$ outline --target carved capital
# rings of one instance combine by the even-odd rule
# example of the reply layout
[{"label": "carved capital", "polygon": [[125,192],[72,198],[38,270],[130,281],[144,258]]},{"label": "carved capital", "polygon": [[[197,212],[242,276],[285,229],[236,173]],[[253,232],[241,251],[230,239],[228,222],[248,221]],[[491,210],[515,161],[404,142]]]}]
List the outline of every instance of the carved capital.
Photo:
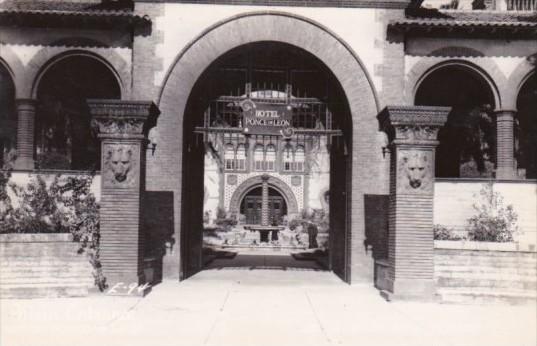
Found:
[{"label": "carved capital", "polygon": [[436,145],[436,142],[439,129],[444,125],[451,108],[447,107],[413,106],[387,106],[378,116],[381,130],[387,133],[390,142],[423,145]]},{"label": "carved capital", "polygon": [[92,125],[98,132],[100,138],[146,138],[150,129],[156,125],[157,116],[161,113],[153,102],[138,101],[106,100],[97,100],[93,99],[87,101],[92,118]]}]

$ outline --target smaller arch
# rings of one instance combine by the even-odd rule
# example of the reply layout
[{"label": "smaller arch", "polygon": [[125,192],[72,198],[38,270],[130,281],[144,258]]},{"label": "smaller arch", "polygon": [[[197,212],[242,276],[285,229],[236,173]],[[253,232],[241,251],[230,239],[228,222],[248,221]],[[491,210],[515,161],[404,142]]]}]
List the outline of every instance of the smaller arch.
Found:
[{"label": "smaller arch", "polygon": [[91,116],[86,102],[87,98],[100,98],[121,99],[121,87],[115,74],[107,65],[85,54],[75,55],[70,54],[49,64],[40,77],[34,93],[37,103],[34,129],[36,168],[41,169],[58,169],[91,170],[99,168],[100,160],[100,146],[91,125]]},{"label": "smaller arch", "polygon": [[435,174],[439,177],[482,177],[492,175],[495,162],[496,136],[492,114],[494,102],[494,93],[487,85],[487,81],[471,70],[456,64],[439,65],[424,76],[416,91],[414,105],[447,106],[452,107],[445,125],[438,133],[439,145],[437,149],[437,154],[440,159],[436,162]]},{"label": "smaller arch", "polygon": [[20,59],[17,55],[11,48],[7,46],[3,46],[1,50],[0,59],[0,64],[7,70],[11,77],[15,90],[15,98],[24,98],[24,95],[20,95],[20,90],[24,89],[22,87],[24,84],[24,76],[26,73],[25,69]]},{"label": "smaller arch", "polygon": [[[240,210],[240,204],[244,197],[253,189],[260,186],[263,182],[263,179],[267,177],[266,175],[259,175],[250,178],[241,183],[234,192],[230,200],[229,209],[232,214],[238,214]],[[269,176],[267,181],[269,186],[279,192],[285,200],[287,205],[289,215],[297,215],[299,211],[297,201],[290,187],[280,179],[272,176]]]},{"label": "smaller arch", "polygon": [[6,164],[10,165],[14,157],[14,153],[16,148],[17,116],[15,102],[16,88],[12,73],[9,68],[3,62],[0,58],[0,143],[0,170]]},{"label": "smaller arch", "polygon": [[414,104],[417,92],[423,81],[430,75],[439,69],[451,66],[457,66],[467,70],[483,79],[488,85],[493,94],[495,103],[494,105],[496,109],[501,109],[502,105],[502,94],[497,85],[506,85],[507,80],[496,64],[490,59],[484,57],[479,66],[471,61],[460,59],[454,59],[451,57],[444,57],[438,58],[434,58],[424,58],[415,65],[407,75],[406,88],[406,99],[409,104]]},{"label": "smaller arch", "polygon": [[36,98],[42,76],[46,75],[47,71],[56,64],[64,60],[74,57],[87,57],[95,60],[107,67],[114,76],[120,88],[121,99],[123,99],[127,93],[126,87],[130,79],[130,73],[124,60],[116,53],[110,50],[98,53],[93,51],[76,49],[71,49],[52,56],[51,57],[45,48],[37,53],[28,64],[28,72],[27,79],[30,86],[29,94],[32,98]]},{"label": "smaller arch", "polygon": [[[505,109],[515,110],[518,96],[523,86],[526,82],[536,71],[536,67],[531,63],[530,63],[529,59],[525,59],[524,61],[520,63],[510,75],[505,89],[506,93]],[[537,53],[533,55],[533,56],[537,56]]]}]

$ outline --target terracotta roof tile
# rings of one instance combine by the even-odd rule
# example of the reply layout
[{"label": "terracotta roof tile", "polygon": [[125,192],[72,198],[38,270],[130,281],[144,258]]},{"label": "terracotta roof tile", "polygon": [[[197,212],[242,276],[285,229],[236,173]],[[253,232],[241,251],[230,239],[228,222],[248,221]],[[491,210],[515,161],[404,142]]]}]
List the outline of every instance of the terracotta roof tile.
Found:
[{"label": "terracotta roof tile", "polygon": [[55,13],[57,12],[89,14],[93,13],[100,14],[132,14],[132,2],[128,1],[121,1],[106,3],[86,1],[88,2],[72,1],[43,1],[21,0],[6,0],[0,3],[0,12],[5,12],[44,13]]},{"label": "terracotta roof tile", "polygon": [[406,15],[407,21],[414,22],[433,23],[437,22],[446,24],[451,23],[470,23],[478,25],[481,23],[510,25],[515,23],[528,24],[537,23],[537,13],[533,12],[501,11],[484,11],[438,10],[434,10],[421,8],[407,11]]}]

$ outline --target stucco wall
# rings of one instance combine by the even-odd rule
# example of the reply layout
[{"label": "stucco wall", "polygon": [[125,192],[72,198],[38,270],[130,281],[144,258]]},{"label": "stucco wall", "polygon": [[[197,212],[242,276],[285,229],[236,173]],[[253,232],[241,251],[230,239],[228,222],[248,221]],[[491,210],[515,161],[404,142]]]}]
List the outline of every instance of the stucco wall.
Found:
[{"label": "stucco wall", "polygon": [[[161,16],[155,18],[154,30],[160,32],[162,36],[161,42],[156,45],[156,55],[162,59],[161,68],[155,72],[153,82],[156,87],[162,85],[165,75],[181,50],[204,31],[211,26],[221,21],[240,14],[258,11],[278,11],[295,14],[306,17],[327,27],[349,45],[363,61],[377,88],[382,89],[381,77],[375,75],[375,68],[383,62],[383,46],[378,42],[383,40],[385,31],[382,17],[386,10],[370,9],[328,8],[243,6],[179,4],[163,4],[164,7],[160,10]],[[137,4],[137,9],[144,14],[146,7],[153,7],[159,5]]]},{"label": "stucco wall", "polygon": [[[443,225],[456,230],[464,230],[467,223],[467,219],[475,215],[473,204],[480,201],[479,192],[488,183],[484,181],[460,180],[453,180],[451,181],[437,181],[435,184],[434,207],[434,223]],[[516,182],[497,182],[493,183],[493,191],[499,193],[503,198],[504,207],[511,204],[518,215],[518,223],[521,233],[515,238],[520,242],[526,244],[537,244],[537,183],[533,182],[518,181]]]}]

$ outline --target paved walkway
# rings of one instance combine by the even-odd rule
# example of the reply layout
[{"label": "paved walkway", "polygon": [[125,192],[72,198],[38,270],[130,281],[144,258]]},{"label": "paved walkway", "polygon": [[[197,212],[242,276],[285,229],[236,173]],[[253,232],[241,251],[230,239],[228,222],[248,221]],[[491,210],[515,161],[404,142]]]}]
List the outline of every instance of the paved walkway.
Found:
[{"label": "paved walkway", "polygon": [[[95,296],[83,298],[19,300],[0,300],[0,346],[30,345],[35,346],[79,346],[152,345],[157,346],[180,345],[227,345],[231,346],[252,345],[260,346],[339,345],[365,346],[386,345],[467,346],[480,345],[537,346],[537,327],[536,306],[481,306],[399,302],[389,303],[383,300],[374,288],[367,286],[347,286],[330,272],[286,266],[285,270],[277,269],[252,269],[247,265],[219,265],[213,262],[213,269],[206,270],[181,283],[165,282],[153,288],[152,292],[144,298],[130,298],[106,296]],[[278,261],[276,257],[266,256],[264,260]],[[241,257],[234,261],[246,259]]]}]

